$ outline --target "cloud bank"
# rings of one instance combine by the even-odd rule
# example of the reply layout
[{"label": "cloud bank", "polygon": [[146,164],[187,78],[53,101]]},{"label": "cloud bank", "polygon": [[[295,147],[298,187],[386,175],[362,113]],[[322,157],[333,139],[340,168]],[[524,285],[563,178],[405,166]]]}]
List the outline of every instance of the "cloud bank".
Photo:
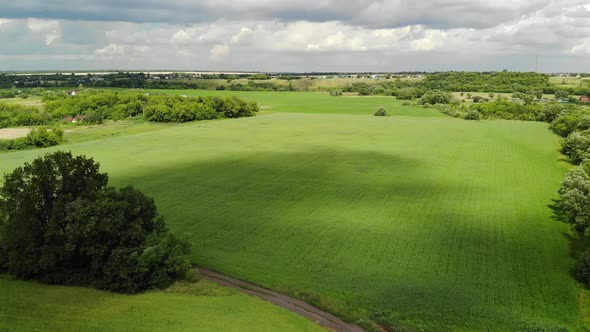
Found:
[{"label": "cloud bank", "polygon": [[590,71],[590,0],[509,0],[486,1],[436,0],[422,1],[398,0],[365,1],[357,0],[302,0],[297,2],[277,0],[244,0],[239,2],[223,0],[182,0],[171,3],[153,0],[86,0],[83,5],[76,1],[19,0],[4,4],[0,16],[0,70],[59,69],[153,69],[208,70],[315,71],[482,70],[534,70],[536,55],[540,55],[542,71]]}]

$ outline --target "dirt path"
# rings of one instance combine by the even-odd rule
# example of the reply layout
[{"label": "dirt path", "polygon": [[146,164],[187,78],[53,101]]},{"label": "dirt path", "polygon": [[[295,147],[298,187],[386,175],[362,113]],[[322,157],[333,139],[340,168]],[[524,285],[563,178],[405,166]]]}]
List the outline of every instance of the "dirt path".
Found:
[{"label": "dirt path", "polygon": [[202,268],[198,268],[201,278],[215,282],[224,286],[236,289],[242,292],[259,298],[289,310],[316,322],[326,328],[337,331],[348,331],[360,332],[364,331],[354,324],[348,323],[329,313],[321,310],[305,302],[258,286],[244,281]]}]

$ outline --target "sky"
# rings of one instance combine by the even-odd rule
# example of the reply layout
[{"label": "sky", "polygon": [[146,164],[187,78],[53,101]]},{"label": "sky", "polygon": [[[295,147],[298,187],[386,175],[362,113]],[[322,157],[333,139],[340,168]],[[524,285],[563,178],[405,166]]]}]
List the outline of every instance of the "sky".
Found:
[{"label": "sky", "polygon": [[232,71],[343,72],[445,71],[449,70],[474,71],[500,70],[535,71],[538,56],[538,70],[544,72],[590,72],[590,0],[285,0],[0,0],[0,71],[32,70],[192,70]]}]

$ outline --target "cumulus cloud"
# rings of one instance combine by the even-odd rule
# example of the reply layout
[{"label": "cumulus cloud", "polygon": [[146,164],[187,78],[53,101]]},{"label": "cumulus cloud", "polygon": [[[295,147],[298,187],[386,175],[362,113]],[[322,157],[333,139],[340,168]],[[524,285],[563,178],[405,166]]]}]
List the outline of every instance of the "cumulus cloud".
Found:
[{"label": "cumulus cloud", "polygon": [[27,27],[33,34],[42,35],[44,41],[46,45],[50,45],[59,38],[61,37],[61,25],[59,21],[54,20],[32,19],[27,19]]},{"label": "cumulus cloud", "polygon": [[252,38],[253,32],[252,30],[246,27],[242,27],[238,33],[231,38],[231,42],[232,44],[248,42]]},{"label": "cumulus cloud", "polygon": [[533,69],[529,64],[536,54],[547,58],[541,62],[553,70],[590,70],[590,61],[583,61],[583,56],[590,54],[590,3],[586,0],[424,0],[304,0],[293,2],[274,0],[181,0],[169,3],[153,0],[87,0],[83,6],[71,0],[62,0],[51,3],[39,0],[21,0],[4,4],[0,17],[0,70],[35,67],[39,69],[68,66],[83,69],[95,68],[206,69],[259,70],[280,71],[375,71],[468,69],[472,70]]},{"label": "cumulus cloud", "polygon": [[388,27],[399,27],[407,25],[416,24],[440,27],[492,26],[518,17],[529,12],[542,9],[549,4],[552,0],[471,0],[467,1],[447,0],[426,0],[422,1],[408,0],[310,0],[291,1],[271,0],[242,0],[238,2],[231,0],[183,0],[163,5],[161,1],[113,0],[87,0],[82,7],[79,2],[72,0],[63,0],[56,3],[43,0],[22,0],[3,4],[3,15],[9,18],[35,17],[59,19],[75,19],[109,21],[195,23],[222,19],[231,20],[266,20],[323,22],[336,20],[353,25]]},{"label": "cumulus cloud", "polygon": [[413,50],[420,51],[431,51],[444,45],[446,38],[446,34],[444,31],[436,30],[430,30],[425,32],[424,37],[417,39],[411,41],[411,46]]},{"label": "cumulus cloud", "polygon": [[118,55],[125,55],[125,51],[123,46],[113,43],[111,43],[106,46],[102,48],[95,50],[94,53],[98,55],[105,55],[109,56]]},{"label": "cumulus cloud", "polygon": [[210,51],[210,59],[215,62],[223,60],[223,59],[229,55],[230,51],[229,47],[227,45],[223,44],[218,44],[213,47]]}]

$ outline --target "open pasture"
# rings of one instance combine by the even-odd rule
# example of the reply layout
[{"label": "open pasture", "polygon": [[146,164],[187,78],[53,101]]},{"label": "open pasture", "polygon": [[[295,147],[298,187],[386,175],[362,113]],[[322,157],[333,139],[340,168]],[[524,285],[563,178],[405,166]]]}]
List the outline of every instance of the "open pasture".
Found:
[{"label": "open pasture", "polygon": [[153,292],[130,296],[77,287],[50,286],[29,282],[11,280],[0,276],[0,330],[5,331],[154,331],[243,331],[245,326],[257,331],[326,331],[314,323],[286,310],[252,297],[240,294],[235,291],[204,281],[192,284],[180,283],[174,285],[164,292]]},{"label": "open pasture", "polygon": [[150,93],[166,93],[191,96],[236,96],[250,100],[254,100],[261,105],[263,111],[280,112],[335,114],[366,115],[372,115],[379,107],[383,106],[392,115],[397,115],[423,117],[445,117],[441,113],[434,109],[426,109],[414,105],[402,106],[403,102],[392,97],[384,96],[344,96],[336,97],[330,96],[328,92],[253,92],[231,91],[203,90],[144,90]]},{"label": "open pasture", "polygon": [[[175,232],[188,236],[194,247],[194,263],[300,297],[351,320],[364,319],[395,327],[430,330],[583,330],[588,301],[570,274],[575,259],[569,255],[571,244],[569,226],[556,220],[551,207],[566,167],[560,160],[558,139],[541,123],[506,121],[473,122],[441,117],[402,117],[377,118],[372,116],[287,113],[299,107],[305,112],[320,111],[336,113],[347,111],[346,103],[370,103],[351,113],[371,114],[379,99],[325,96],[336,105],[320,107],[323,96],[310,94],[293,106],[289,94],[245,93],[241,95],[275,107],[276,113],[251,118],[193,123],[160,130],[67,145],[50,150],[64,149],[96,158],[117,187],[132,184],[154,197],[161,212]],[[5,172],[49,150],[36,150],[0,155],[0,172]],[[396,102],[384,97],[383,103]],[[199,94],[219,92],[194,91]]]}]

